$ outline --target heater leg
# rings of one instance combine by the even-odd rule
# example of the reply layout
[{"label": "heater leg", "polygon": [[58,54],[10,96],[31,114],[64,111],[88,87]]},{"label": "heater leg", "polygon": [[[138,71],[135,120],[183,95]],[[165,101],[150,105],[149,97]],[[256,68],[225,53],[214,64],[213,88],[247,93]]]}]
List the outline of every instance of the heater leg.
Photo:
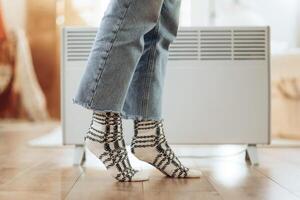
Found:
[{"label": "heater leg", "polygon": [[73,164],[75,166],[81,165],[80,166],[84,164],[86,158],[86,154],[84,145],[75,145],[74,157]]},{"label": "heater leg", "polygon": [[246,151],[245,159],[252,165],[258,165],[259,163],[258,155],[257,151],[257,147],[256,144],[248,144]]}]

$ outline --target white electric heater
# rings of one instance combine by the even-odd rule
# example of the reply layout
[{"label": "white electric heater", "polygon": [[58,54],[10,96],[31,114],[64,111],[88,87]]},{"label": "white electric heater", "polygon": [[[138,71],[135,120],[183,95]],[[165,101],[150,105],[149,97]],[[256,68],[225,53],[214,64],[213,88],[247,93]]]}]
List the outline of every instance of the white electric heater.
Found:
[{"label": "white electric heater", "polygon": [[[247,156],[252,163],[256,164],[256,144],[269,144],[270,140],[270,66],[269,27],[180,27],[175,42],[171,45],[165,83],[165,89],[163,105],[163,115],[167,138],[171,144],[248,144]],[[83,138],[89,127],[92,112],[72,103],[72,99],[75,93],[82,75],[85,69],[88,56],[96,34],[97,28],[83,28],[65,27],[62,33],[62,46],[61,101],[64,144],[76,145],[75,163],[80,164],[84,155]],[[124,125],[124,133],[126,142],[133,134],[132,121],[125,120]]]}]

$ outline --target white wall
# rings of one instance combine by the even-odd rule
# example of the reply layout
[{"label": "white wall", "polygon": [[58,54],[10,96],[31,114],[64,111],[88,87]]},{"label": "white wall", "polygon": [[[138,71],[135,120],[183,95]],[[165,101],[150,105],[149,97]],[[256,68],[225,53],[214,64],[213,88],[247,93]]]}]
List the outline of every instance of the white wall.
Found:
[{"label": "white wall", "polygon": [[[300,1],[298,0],[239,0],[241,5],[244,10],[249,10],[257,16],[253,21],[259,21],[256,19],[262,18],[264,22],[263,23],[271,26],[272,40],[278,43],[285,43],[290,47],[300,46]],[[209,25],[209,13],[210,3],[214,2],[214,0],[182,0],[183,5],[187,1],[191,1],[191,9],[190,14],[192,17],[191,24],[187,24],[192,26],[197,25],[204,26]],[[216,8],[217,13],[216,14],[218,18],[222,12],[234,16],[238,14],[238,12],[230,7],[235,0],[215,0]],[[249,26],[254,24],[249,22]],[[262,24],[260,19],[259,25]],[[242,25],[246,25],[244,21]],[[239,25],[238,23],[233,25]],[[218,25],[223,25],[219,23]]]},{"label": "white wall", "polygon": [[299,16],[300,8],[300,0],[253,0],[248,2],[252,4],[253,10],[257,11],[260,15],[264,17],[267,23],[271,26],[272,36],[273,39],[281,42],[286,41],[289,45],[293,47],[298,45],[299,39],[299,33],[298,35],[300,20]]}]

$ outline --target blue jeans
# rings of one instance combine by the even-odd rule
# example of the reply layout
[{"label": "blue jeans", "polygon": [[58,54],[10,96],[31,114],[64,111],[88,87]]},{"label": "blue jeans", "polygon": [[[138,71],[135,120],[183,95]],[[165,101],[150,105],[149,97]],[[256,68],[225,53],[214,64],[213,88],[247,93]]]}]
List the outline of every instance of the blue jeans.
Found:
[{"label": "blue jeans", "polygon": [[109,112],[108,111],[120,113],[125,119],[144,119],[161,120],[162,116],[161,111],[165,72],[168,59],[168,53],[169,45],[175,40],[177,33],[181,0],[111,0],[102,20],[99,28],[90,54],[88,60],[85,72],[82,77],[78,90],[73,102],[95,111]]}]

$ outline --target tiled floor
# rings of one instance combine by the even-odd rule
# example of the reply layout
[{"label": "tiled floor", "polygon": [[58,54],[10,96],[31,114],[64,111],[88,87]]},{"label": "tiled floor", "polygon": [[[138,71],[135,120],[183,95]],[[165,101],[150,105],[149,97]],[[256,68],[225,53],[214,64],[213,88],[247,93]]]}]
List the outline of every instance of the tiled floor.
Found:
[{"label": "tiled floor", "polygon": [[110,178],[103,169],[103,165],[94,158],[89,155],[86,164],[82,167],[73,167],[73,147],[69,146],[61,147],[32,147],[27,145],[28,141],[48,132],[57,124],[53,123],[35,124],[14,124],[11,129],[1,122],[0,127],[0,199],[40,199],[102,199],[106,200],[113,199],[149,199],[153,200],[182,199],[187,200],[206,199],[219,200],[217,199],[240,200],[256,199],[285,200],[300,199],[300,148],[259,148],[260,165],[255,167],[247,165],[244,161],[244,153],[213,157],[191,158],[185,157],[181,159],[187,166],[203,170],[204,176],[200,179],[171,179],[165,177],[148,165],[137,161],[133,159],[133,165],[140,169],[147,170],[150,174],[150,181],[137,183],[119,183]]}]

